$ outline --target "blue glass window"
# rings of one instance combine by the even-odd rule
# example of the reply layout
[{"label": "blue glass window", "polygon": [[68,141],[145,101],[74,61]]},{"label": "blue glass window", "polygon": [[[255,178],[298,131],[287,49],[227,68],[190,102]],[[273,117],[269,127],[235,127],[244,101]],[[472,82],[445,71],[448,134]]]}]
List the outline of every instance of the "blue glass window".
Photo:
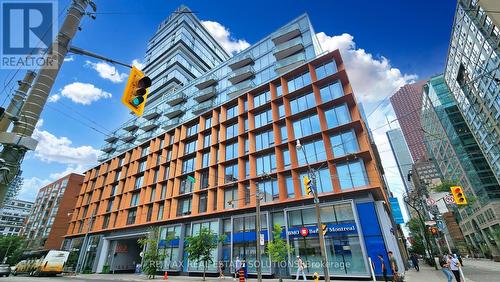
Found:
[{"label": "blue glass window", "polygon": [[341,189],[349,189],[364,186],[369,184],[364,164],[362,160],[358,160],[354,161],[348,162],[336,165],[338,178],[339,180]]},{"label": "blue glass window", "polygon": [[[330,172],[328,168],[323,168],[318,170],[317,169],[316,180],[317,189],[318,193],[320,193],[333,192],[333,188],[332,179]],[[301,182],[304,177],[304,176],[308,176],[308,172],[304,172],[300,174],[300,176]]]},{"label": "blue glass window", "polygon": [[297,98],[290,100],[291,111],[292,115],[306,110],[315,106],[315,98],[313,93],[312,92]]},{"label": "blue glass window", "polygon": [[282,142],[286,142],[288,139],[287,131],[287,127],[285,126],[281,126],[283,127],[280,127],[281,138]]},{"label": "blue glass window", "polygon": [[203,153],[202,158],[202,168],[208,167],[210,163],[210,152],[205,152],[207,153]]},{"label": "blue glass window", "polygon": [[211,143],[211,134],[209,133],[210,134],[206,134],[204,137],[204,148],[209,147]]},{"label": "blue glass window", "polygon": [[256,128],[269,124],[271,121],[272,123],[272,114],[271,110],[267,110],[267,111],[262,112],[255,115],[254,119],[255,127]]},{"label": "blue glass window", "polygon": [[185,173],[193,171],[194,169],[195,158],[191,158],[189,159],[185,159],[182,164],[182,173]]},{"label": "blue glass window", "polygon": [[300,165],[304,165],[306,164],[306,160],[304,154],[305,151],[307,157],[307,161],[310,163],[318,162],[321,161],[326,160],[326,153],[324,143],[322,139],[318,139],[320,140],[316,140],[305,143],[302,144],[302,148],[303,152],[298,150],[297,151],[298,164]]},{"label": "blue glass window", "polygon": [[318,132],[321,130],[318,116],[316,114],[309,116],[299,120],[293,122],[293,126],[294,130],[295,138],[300,138],[304,136],[310,135],[314,133]]},{"label": "blue glass window", "polygon": [[256,159],[257,175],[260,175],[264,173],[270,173],[276,170],[276,158],[274,152],[270,154],[258,157]]},{"label": "blue glass window", "polygon": [[281,84],[280,84],[276,86],[276,91],[277,97],[278,97],[282,96],[282,88]]},{"label": "blue glass window", "polygon": [[198,124],[196,124],[187,128],[187,134],[185,135],[190,136],[191,136],[197,133],[198,131]]},{"label": "blue glass window", "polygon": [[184,153],[187,154],[193,153],[196,149],[197,144],[197,140],[195,140],[185,144],[185,148]]},{"label": "blue glass window", "polygon": [[238,180],[238,164],[236,163],[234,164],[230,164],[225,167],[225,173],[224,180],[225,178],[225,183],[236,181]]},{"label": "blue glass window", "polygon": [[316,72],[316,75],[318,80],[330,75],[335,74],[333,73],[337,72],[337,68],[336,64],[332,61],[328,61],[330,62],[326,62],[320,65],[315,68]]},{"label": "blue glass window", "polygon": [[285,117],[285,108],[283,104],[282,104],[278,106],[278,111],[280,119],[281,118]]},{"label": "blue glass window", "polygon": [[255,96],[254,97],[254,108],[258,107],[265,104],[266,103],[271,100],[271,98],[270,91],[268,90],[264,92]]},{"label": "blue glass window", "polygon": [[354,129],[349,131],[343,132],[339,134],[334,135],[330,137],[331,143],[332,148],[334,157],[337,157],[352,153],[355,153],[359,151],[359,147]]},{"label": "blue glass window", "polygon": [[226,131],[226,139],[229,139],[237,135],[238,133],[238,123],[237,123],[227,126]]},{"label": "blue glass window", "polygon": [[266,202],[271,202],[271,201],[279,199],[279,192],[278,181],[276,180],[268,180],[270,181],[259,182],[258,187],[260,191],[264,192],[264,196],[263,201]]},{"label": "blue glass window", "polygon": [[306,72],[302,74],[289,80],[287,84],[288,86],[288,91],[289,93],[301,88],[311,83],[311,80],[309,72]]},{"label": "blue glass window", "polygon": [[321,88],[320,91],[321,98],[323,103],[329,101],[330,101],[343,96],[344,95],[342,86],[339,80],[336,82],[328,85]]},{"label": "blue glass window", "polygon": [[283,152],[283,161],[284,169],[290,168],[291,166],[291,162],[289,149],[284,149]]},{"label": "blue glass window", "polygon": [[285,179],[285,183],[286,187],[287,195],[288,198],[295,198],[295,193],[293,179],[291,175],[287,175]]},{"label": "blue glass window", "polygon": [[225,160],[229,160],[237,157],[238,155],[238,143],[236,142],[234,143],[228,144],[226,145],[226,149]]},{"label": "blue glass window", "polygon": [[325,112],[328,128],[332,128],[341,125],[345,124],[351,121],[351,118],[349,110],[346,104],[341,105],[333,108],[326,111]]},{"label": "blue glass window", "polygon": [[270,147],[272,145],[274,145],[274,134],[272,130],[271,130],[258,134],[255,135],[256,149],[257,151],[260,150]]},{"label": "blue glass window", "polygon": [[227,109],[226,116],[226,120],[228,120],[236,116],[237,114],[237,106],[233,106],[233,107]]}]

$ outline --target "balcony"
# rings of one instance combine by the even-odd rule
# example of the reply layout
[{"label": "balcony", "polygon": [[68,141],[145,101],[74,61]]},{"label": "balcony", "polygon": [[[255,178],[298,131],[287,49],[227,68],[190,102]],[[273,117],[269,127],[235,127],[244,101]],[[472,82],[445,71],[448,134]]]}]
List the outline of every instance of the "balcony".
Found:
[{"label": "balcony", "polygon": [[116,142],[114,141],[118,140],[118,136],[114,133],[112,134],[108,137],[104,139],[106,142],[111,143]]},{"label": "balcony", "polygon": [[210,109],[215,106],[213,101],[207,101],[202,103],[201,103],[196,106],[192,109],[193,114],[197,115],[209,110]]},{"label": "balcony", "polygon": [[156,118],[161,115],[161,110],[157,107],[151,110],[148,110],[142,117],[148,120],[151,120]]},{"label": "balcony", "polygon": [[208,87],[213,85],[217,83],[217,78],[213,75],[210,76],[206,77],[205,76],[204,80],[203,80],[195,85],[200,90]]},{"label": "balcony", "polygon": [[281,74],[295,67],[304,63],[305,61],[305,57],[304,53],[299,53],[281,60],[277,61],[275,65],[275,70],[279,73]]},{"label": "balcony", "polygon": [[279,60],[283,59],[300,51],[304,50],[303,42],[301,37],[298,37],[293,39],[282,44],[277,45],[273,53],[276,59]]},{"label": "balcony", "polygon": [[194,97],[193,99],[197,101],[199,103],[203,102],[216,96],[216,90],[215,86],[211,86],[199,91],[198,92]]},{"label": "balcony", "polygon": [[162,127],[163,129],[167,130],[179,124],[180,124],[180,118],[173,118],[166,122],[162,123],[163,126]]},{"label": "balcony", "polygon": [[252,66],[250,65],[249,65],[232,72],[230,75],[228,79],[233,85],[237,84],[242,81],[246,80],[255,76],[255,72]]},{"label": "balcony", "polygon": [[248,80],[243,82],[242,82],[235,85],[230,88],[229,87],[228,94],[227,94],[229,98],[234,98],[246,92],[255,87],[255,85],[252,80]]},{"label": "balcony", "polygon": [[134,135],[126,135],[128,136],[124,136],[120,139],[125,142],[130,142],[136,139],[136,136]]},{"label": "balcony", "polygon": [[252,55],[251,54],[247,54],[247,55],[234,58],[232,62],[229,64],[228,65],[233,71],[241,68],[248,65],[253,64],[254,64],[254,59]]},{"label": "balcony", "polygon": [[138,129],[138,125],[134,124],[130,124],[125,126],[122,128],[126,131],[131,132],[137,129]]},{"label": "balcony", "polygon": [[177,92],[179,93],[173,93],[173,94],[166,97],[166,103],[171,106],[174,106],[186,101],[187,100],[187,96],[186,94],[182,92]]},{"label": "balcony", "polygon": [[115,146],[111,144],[106,144],[108,145],[103,146],[101,149],[102,152],[106,153],[110,153],[114,151],[115,150]]},{"label": "balcony", "polygon": [[180,116],[186,112],[186,110],[182,105],[179,105],[175,106],[168,108],[166,113],[164,114],[170,119]]},{"label": "balcony", "polygon": [[150,120],[142,124],[141,124],[140,128],[146,132],[158,127],[160,122],[159,120],[155,119],[151,120]]},{"label": "balcony", "polygon": [[152,131],[148,132],[146,132],[141,134],[137,136],[137,140],[140,142],[143,142],[150,139],[154,137],[154,132]]},{"label": "balcony", "polygon": [[296,23],[282,28],[274,33],[271,37],[271,39],[274,43],[276,45],[283,43],[287,41],[300,35],[301,35],[300,26]]}]

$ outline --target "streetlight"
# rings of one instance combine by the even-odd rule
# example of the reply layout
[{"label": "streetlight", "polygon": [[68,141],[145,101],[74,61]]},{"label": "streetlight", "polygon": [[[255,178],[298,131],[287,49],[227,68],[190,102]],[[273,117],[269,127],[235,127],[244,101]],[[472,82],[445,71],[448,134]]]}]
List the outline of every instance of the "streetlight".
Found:
[{"label": "streetlight", "polygon": [[307,159],[306,153],[301,144],[298,138],[296,144],[296,149],[303,152],[306,164],[307,164],[309,177],[312,183],[312,193],[314,197],[314,201],[316,213],[318,236],[319,236],[320,248],[322,260],[324,275],[325,282],[329,282],[330,280],[328,268],[327,263],[325,242],[324,235],[322,231],[321,216],[320,211],[319,200],[317,191],[316,180],[316,174],[314,170],[310,165]]}]

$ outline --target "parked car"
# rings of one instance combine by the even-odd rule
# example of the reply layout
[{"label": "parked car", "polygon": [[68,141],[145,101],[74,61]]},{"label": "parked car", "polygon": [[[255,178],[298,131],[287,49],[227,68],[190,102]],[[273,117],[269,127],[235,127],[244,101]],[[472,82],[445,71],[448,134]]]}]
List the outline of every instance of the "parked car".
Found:
[{"label": "parked car", "polygon": [[51,275],[55,275],[59,274],[63,272],[64,266],[69,255],[69,252],[64,251],[50,250],[46,255],[39,258],[32,258],[25,260],[20,261],[15,267],[12,273],[14,276],[18,274],[29,274],[30,276]]},{"label": "parked car", "polygon": [[8,277],[10,275],[11,271],[10,265],[8,264],[0,264],[0,276],[2,277],[4,276]]}]

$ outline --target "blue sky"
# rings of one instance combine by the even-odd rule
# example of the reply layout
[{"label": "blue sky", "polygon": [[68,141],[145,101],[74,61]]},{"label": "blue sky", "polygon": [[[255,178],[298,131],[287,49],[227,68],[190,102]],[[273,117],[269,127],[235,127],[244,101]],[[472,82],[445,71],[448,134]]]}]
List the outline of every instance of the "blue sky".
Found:
[{"label": "blue sky", "polygon": [[[340,48],[356,95],[364,103],[372,127],[385,122],[385,115],[391,120],[394,116],[386,98],[405,83],[443,72],[455,7],[455,1],[293,1],[293,5],[286,7],[285,1],[237,1],[204,1],[154,1],[109,0],[97,2],[97,20],[85,18],[73,42],[75,46],[128,63],[143,58],[147,42],[162,21],[179,5],[184,4],[191,8],[202,21],[213,28],[212,33],[231,52],[254,43],[302,13],[307,12],[324,49],[329,50]],[[119,102],[128,70],[122,67],[103,64],[94,59],[78,56],[69,56],[62,68],[52,92],[52,100],[44,110],[40,124],[35,135],[41,142],[37,150],[28,154],[23,165],[25,186],[19,198],[31,200],[35,197],[37,188],[52,181],[70,171],[82,171],[95,163],[99,148],[103,144],[104,134],[115,129],[129,117],[128,112]],[[401,190],[402,185],[385,137],[386,126],[373,132],[382,153],[390,186],[397,192]],[[13,74],[10,70],[0,70],[0,88],[9,81]],[[23,75],[22,70],[6,88],[7,93]],[[59,0],[58,4],[59,12],[69,4],[71,0]],[[372,111],[379,103],[383,103],[372,115]],[[6,92],[2,92],[0,101],[4,101]]]}]

